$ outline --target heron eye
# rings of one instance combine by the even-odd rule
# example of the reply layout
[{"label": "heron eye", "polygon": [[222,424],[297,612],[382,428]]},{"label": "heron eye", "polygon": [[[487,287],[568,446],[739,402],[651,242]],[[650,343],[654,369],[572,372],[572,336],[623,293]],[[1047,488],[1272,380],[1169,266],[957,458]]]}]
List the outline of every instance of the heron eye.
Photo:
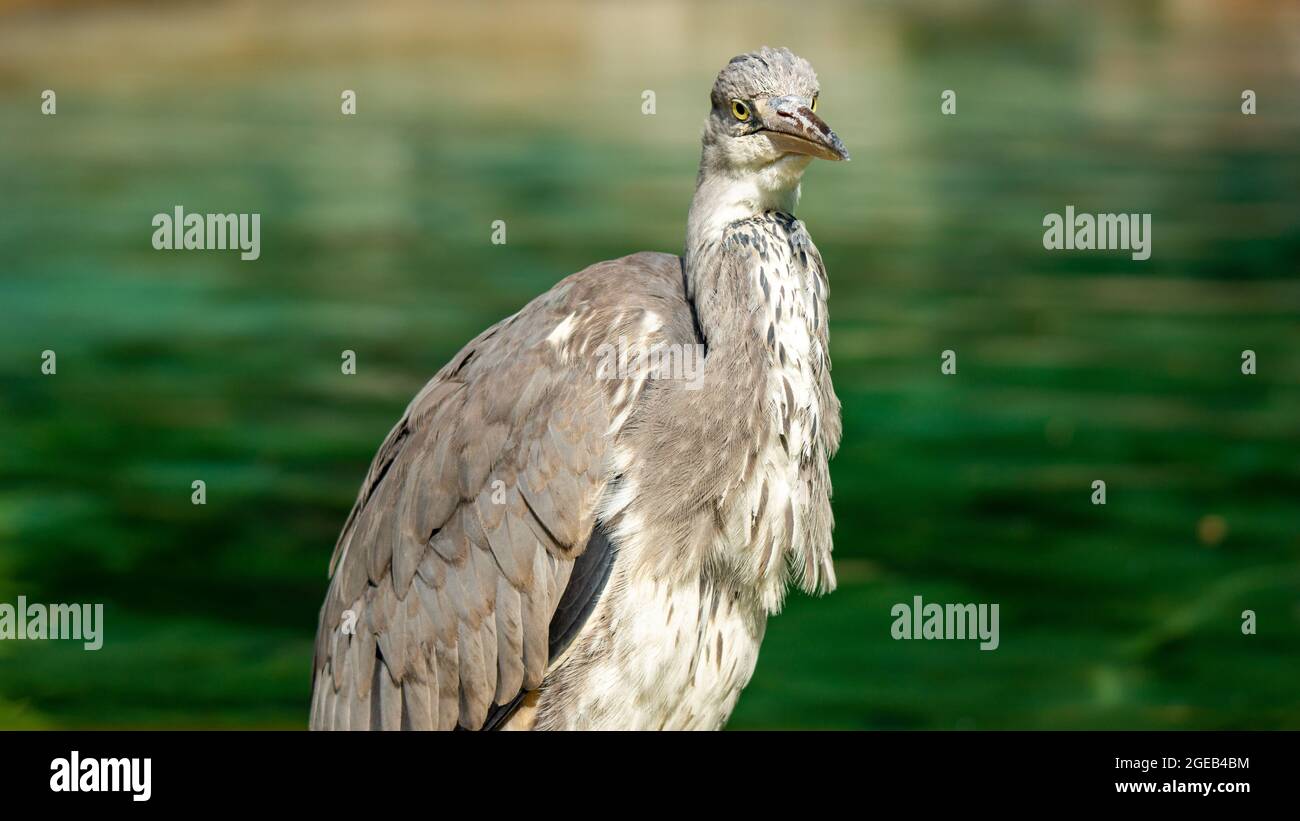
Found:
[{"label": "heron eye", "polygon": [[749,120],[751,115],[749,108],[745,103],[739,100],[731,100],[731,112],[737,121],[745,122]]},{"label": "heron eye", "polygon": [[811,106],[811,111],[816,112],[817,111],[819,95],[814,95]]}]

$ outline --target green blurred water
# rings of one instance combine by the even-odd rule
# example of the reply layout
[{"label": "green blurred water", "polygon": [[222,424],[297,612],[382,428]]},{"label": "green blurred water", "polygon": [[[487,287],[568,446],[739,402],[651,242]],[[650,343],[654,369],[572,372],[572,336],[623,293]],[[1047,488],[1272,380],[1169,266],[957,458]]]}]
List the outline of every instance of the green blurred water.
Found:
[{"label": "green blurred water", "polygon": [[[770,624],[757,671],[730,727],[909,728],[1300,727],[1300,325],[1295,16],[1264,4],[1194,12],[1194,4],[1061,6],[979,3],[928,13],[906,4],[818,6],[796,16],[776,5],[750,5],[744,24],[725,27],[728,7],[668,3],[656,10],[399,5],[367,16],[336,4],[10,13],[0,46],[0,601],[104,601],[107,643],[94,654],[73,643],[0,643],[0,726],[292,727],[305,725],[313,632],[331,548],[375,448],[417,389],[468,339],[575,269],[635,250],[680,250],[709,83],[727,57],[765,42],[791,45],[820,69],[823,113],[854,152],[852,164],[810,169],[800,210],[830,269],[834,381],[844,406],[844,446],[832,466],[840,590],[824,600],[796,596]],[[1072,204],[1080,210],[1152,213],[1154,255],[1143,263],[1121,252],[1044,252],[1041,219]],[[262,258],[242,263],[234,252],[154,252],[150,219],[180,203],[190,212],[261,212]],[[917,594],[927,601],[1000,603],[1001,648],[983,653],[971,642],[893,642],[890,607]],[[339,116],[342,88],[358,90],[359,116]],[[41,89],[58,89],[58,115],[39,116]],[[1241,88],[1258,92],[1260,114],[1239,113]],[[1208,516],[1227,525],[1222,539],[1197,538]],[[939,114],[939,92],[957,90],[958,115]],[[939,374],[942,350],[958,352],[958,375]],[[40,375],[42,350],[57,351],[58,375]],[[1259,374],[1241,375],[1240,352],[1257,351]],[[1089,504],[1093,479],[1108,482],[1106,506]],[[1242,610],[1257,611],[1258,635],[1240,634]],[[207,505],[189,504],[193,479],[207,482]],[[342,350],[358,353],[357,375],[339,373]],[[488,242],[495,219],[509,224],[505,247]],[[657,114],[641,115],[642,90],[656,91]]]}]

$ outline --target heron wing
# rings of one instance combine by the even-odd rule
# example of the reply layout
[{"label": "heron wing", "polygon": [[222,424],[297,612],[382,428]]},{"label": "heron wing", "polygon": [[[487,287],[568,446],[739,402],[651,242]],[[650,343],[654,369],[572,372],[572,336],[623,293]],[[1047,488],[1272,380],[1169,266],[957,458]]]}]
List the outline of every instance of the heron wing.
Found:
[{"label": "heron wing", "polygon": [[316,639],[311,726],[317,729],[473,729],[499,725],[524,695],[540,686],[551,662],[580,631],[604,587],[614,553],[595,523],[597,505],[608,479],[607,450],[615,413],[607,384],[596,380],[589,353],[633,320],[636,286],[611,287],[608,277],[629,278],[653,293],[658,310],[681,288],[676,257],[638,255],[581,271],[471,342],[422,389],[380,447],[337,543]]}]

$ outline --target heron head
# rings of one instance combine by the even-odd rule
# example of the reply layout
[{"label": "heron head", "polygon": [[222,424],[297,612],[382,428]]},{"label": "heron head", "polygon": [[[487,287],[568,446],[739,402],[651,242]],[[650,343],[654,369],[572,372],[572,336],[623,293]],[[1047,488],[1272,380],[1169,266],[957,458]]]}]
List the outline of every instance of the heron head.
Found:
[{"label": "heron head", "polygon": [[733,58],[718,76],[711,93],[712,109],[705,127],[703,173],[724,173],[734,176],[756,174],[766,183],[763,187],[797,186],[800,176],[812,159],[849,160],[849,154],[840,139],[818,115],[819,85],[811,63],[786,49],[765,48]]}]

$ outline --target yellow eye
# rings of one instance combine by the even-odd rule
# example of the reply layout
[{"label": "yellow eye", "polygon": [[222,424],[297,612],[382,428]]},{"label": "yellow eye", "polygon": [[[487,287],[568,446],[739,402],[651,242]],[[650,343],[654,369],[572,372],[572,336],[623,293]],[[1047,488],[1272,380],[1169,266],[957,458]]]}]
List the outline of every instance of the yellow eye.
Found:
[{"label": "yellow eye", "polygon": [[811,111],[816,112],[817,111],[819,95],[814,95],[811,106]]},{"label": "yellow eye", "polygon": [[731,100],[731,112],[737,121],[743,122],[748,121],[751,115],[749,108],[745,103],[739,100]]}]

